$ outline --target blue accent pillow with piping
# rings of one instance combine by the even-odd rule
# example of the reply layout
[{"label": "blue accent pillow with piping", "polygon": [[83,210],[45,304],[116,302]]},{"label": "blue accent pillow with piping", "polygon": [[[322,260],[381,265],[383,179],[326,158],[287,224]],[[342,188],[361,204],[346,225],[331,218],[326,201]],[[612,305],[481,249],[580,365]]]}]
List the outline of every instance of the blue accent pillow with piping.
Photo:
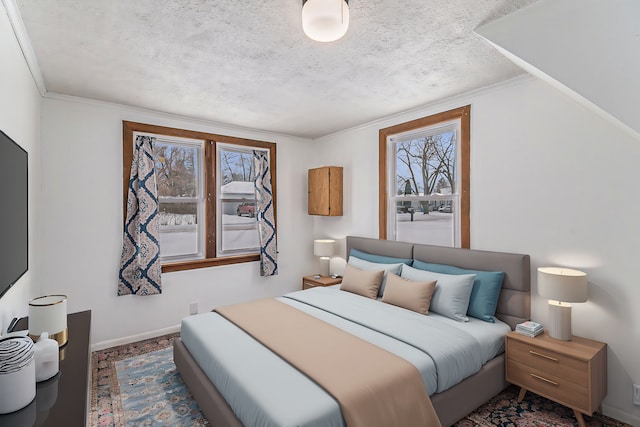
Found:
[{"label": "blue accent pillow with piping", "polygon": [[488,322],[495,323],[494,317],[504,278],[504,272],[496,272],[464,269],[453,266],[440,264],[426,263],[415,259],[412,266],[418,269],[453,275],[475,274],[475,278],[467,312],[468,315]]},{"label": "blue accent pillow with piping", "polygon": [[410,266],[413,261],[412,259],[398,258],[372,254],[360,251],[356,249],[351,249],[350,255],[363,260],[375,263],[392,264],[403,263]]}]

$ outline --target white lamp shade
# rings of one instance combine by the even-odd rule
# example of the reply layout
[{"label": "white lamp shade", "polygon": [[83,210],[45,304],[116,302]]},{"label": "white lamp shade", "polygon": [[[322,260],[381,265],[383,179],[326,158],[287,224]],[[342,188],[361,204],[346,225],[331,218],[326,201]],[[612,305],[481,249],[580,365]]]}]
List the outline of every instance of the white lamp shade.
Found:
[{"label": "white lamp shade", "polygon": [[302,14],[302,25],[304,33],[311,39],[321,42],[331,42],[337,40],[346,34],[349,24],[349,13],[348,0],[308,0],[303,1]]},{"label": "white lamp shade", "polygon": [[64,345],[67,341],[67,297],[64,295],[50,295],[33,299],[29,303],[29,335],[36,341],[43,332],[47,332],[50,338],[58,341],[59,345]]},{"label": "white lamp shade", "polygon": [[335,240],[325,239],[320,240],[314,240],[314,255],[321,257],[329,257],[333,256],[334,250]]},{"label": "white lamp shade", "polygon": [[566,268],[550,267],[540,267],[538,270],[538,294],[545,298],[565,302],[586,302],[588,297],[587,290],[587,274],[581,271]]}]

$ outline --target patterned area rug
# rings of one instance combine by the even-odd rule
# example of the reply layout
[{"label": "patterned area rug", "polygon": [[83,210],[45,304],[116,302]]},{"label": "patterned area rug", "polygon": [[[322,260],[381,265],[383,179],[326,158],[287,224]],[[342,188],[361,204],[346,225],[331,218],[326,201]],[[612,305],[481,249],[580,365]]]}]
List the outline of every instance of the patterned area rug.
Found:
[{"label": "patterned area rug", "polygon": [[173,362],[172,343],[178,333],[99,351],[92,354],[92,379],[90,423],[91,427],[106,426],[122,427],[127,426],[210,426],[184,384]]},{"label": "patterned area rug", "polygon": [[[455,427],[492,427],[496,426],[505,427],[566,427],[579,426],[572,410],[547,399],[528,392],[521,403],[517,402],[519,387],[511,386],[457,423]],[[587,427],[633,427],[627,424],[596,413],[593,417],[583,416]]]},{"label": "patterned area rug", "polygon": [[[209,425],[182,381],[173,363],[171,346],[178,333],[100,351],[92,353],[92,382],[90,423],[91,427],[108,426],[114,427],[151,425],[174,426],[205,426]],[[531,393],[527,393],[522,403],[517,403],[518,387],[511,386],[456,424],[455,427],[539,427],[578,426],[572,410]],[[584,417],[587,427],[633,427],[629,425],[595,413],[593,417]]]}]

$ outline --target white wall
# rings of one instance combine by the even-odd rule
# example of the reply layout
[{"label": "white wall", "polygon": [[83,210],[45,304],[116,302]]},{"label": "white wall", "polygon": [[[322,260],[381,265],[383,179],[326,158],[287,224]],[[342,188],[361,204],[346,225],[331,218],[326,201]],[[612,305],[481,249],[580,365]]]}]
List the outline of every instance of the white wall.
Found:
[{"label": "white wall", "polygon": [[[378,237],[378,129],[471,103],[471,248],[527,253],[531,255],[533,273],[540,266],[556,265],[578,268],[589,274],[589,302],[573,305],[573,334],[608,342],[608,394],[604,403],[605,413],[640,426],[640,408],[632,405],[631,395],[632,383],[640,384],[640,313],[635,309],[640,299],[640,288],[636,283],[638,244],[640,233],[640,203],[637,186],[640,181],[640,141],[548,85],[532,78],[521,78],[496,87],[463,96],[322,139],[316,162],[345,166],[345,214],[342,218],[315,219],[314,234],[341,237],[348,233],[372,237]],[[547,320],[546,302],[536,295],[537,279],[532,273],[532,318],[543,323]]]},{"label": "white wall", "polygon": [[609,119],[629,127],[629,131],[640,135],[640,117],[637,113],[637,103],[640,98],[640,85],[632,84],[640,73],[640,3],[636,0],[542,0],[474,30],[493,43],[508,57],[531,73],[540,77],[580,100]]},{"label": "white wall", "polygon": [[[42,272],[44,293],[63,293],[68,295],[69,312],[92,309],[92,344],[97,348],[154,335],[178,324],[182,318],[188,315],[190,302],[199,302],[200,313],[211,310],[214,306],[281,294],[301,288],[301,277],[309,273],[309,266],[312,262],[312,221],[301,202],[306,196],[306,164],[312,145],[308,140],[246,130],[228,128],[115,105],[59,96],[43,99],[42,129],[43,161]],[[277,195],[279,276],[266,278],[260,277],[258,262],[163,274],[163,294],[155,296],[117,296],[119,259],[122,245],[122,120],[126,120],[277,142]]]},{"label": "white wall", "polygon": [[28,301],[39,293],[38,276],[39,261],[38,250],[40,246],[38,216],[40,211],[40,121],[41,97],[32,78],[8,19],[4,6],[0,9],[0,129],[28,152],[29,186],[29,270],[0,300],[0,334],[5,331],[12,318],[26,316],[28,309]]}]

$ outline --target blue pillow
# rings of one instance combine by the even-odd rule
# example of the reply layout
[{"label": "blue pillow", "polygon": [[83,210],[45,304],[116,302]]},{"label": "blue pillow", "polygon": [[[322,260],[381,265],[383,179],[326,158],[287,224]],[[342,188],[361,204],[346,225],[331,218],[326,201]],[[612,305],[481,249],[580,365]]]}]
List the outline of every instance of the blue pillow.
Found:
[{"label": "blue pillow", "polygon": [[403,263],[410,266],[414,260],[410,259],[398,258],[379,255],[372,254],[360,251],[356,249],[351,249],[350,255],[363,260],[371,262],[376,263],[390,264]]},{"label": "blue pillow", "polygon": [[412,265],[416,268],[441,273],[457,275],[466,274],[475,274],[475,278],[469,304],[467,315],[489,322],[495,323],[494,317],[504,277],[504,272],[495,272],[463,269],[453,266],[438,264],[426,263],[415,259]]}]

